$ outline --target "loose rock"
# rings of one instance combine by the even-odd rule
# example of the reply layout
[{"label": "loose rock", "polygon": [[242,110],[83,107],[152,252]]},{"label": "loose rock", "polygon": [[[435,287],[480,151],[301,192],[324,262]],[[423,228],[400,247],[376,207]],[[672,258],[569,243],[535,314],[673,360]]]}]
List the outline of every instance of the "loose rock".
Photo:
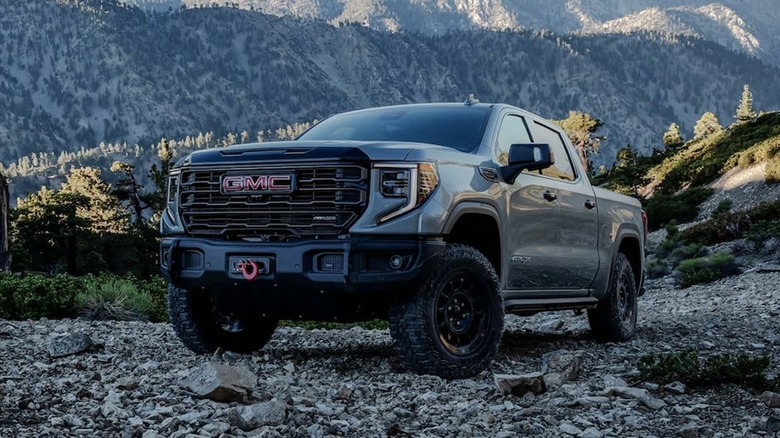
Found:
[{"label": "loose rock", "polygon": [[760,395],[759,399],[766,404],[769,408],[780,408],[780,394],[768,391],[766,391]]},{"label": "loose rock", "polygon": [[687,390],[686,386],[682,383],[678,381],[677,381],[664,385],[664,390],[671,393],[679,395],[685,394]]},{"label": "loose rock", "polygon": [[67,333],[63,335],[50,337],[48,341],[47,350],[50,357],[57,358],[78,354],[87,350],[95,344],[90,337],[83,333],[73,332],[75,333]]},{"label": "loose rock", "polygon": [[666,406],[666,404],[663,400],[653,397],[647,390],[633,387],[610,387],[605,390],[605,395],[617,395],[626,398],[632,398],[637,400],[649,409],[658,410]]},{"label": "loose rock", "polygon": [[544,354],[542,358],[542,372],[544,376],[545,383],[548,387],[555,386],[574,380],[578,377],[582,359],[581,353],[577,354],[566,350],[560,350],[553,352]]},{"label": "loose rock", "polygon": [[181,382],[184,387],[201,397],[224,403],[244,401],[248,399],[251,389],[255,387],[257,378],[251,370],[244,366],[233,366],[209,361],[191,370],[188,377]]},{"label": "loose rock", "polygon": [[250,431],[263,426],[272,425],[278,425],[284,422],[286,417],[286,405],[278,401],[269,401],[251,405],[238,407],[231,409],[228,413],[228,422],[244,431]]},{"label": "loose rock", "polygon": [[500,392],[505,395],[510,394],[521,397],[529,392],[537,395],[546,392],[546,386],[542,373],[530,373],[528,374],[518,375],[498,374],[494,375],[494,381]]}]

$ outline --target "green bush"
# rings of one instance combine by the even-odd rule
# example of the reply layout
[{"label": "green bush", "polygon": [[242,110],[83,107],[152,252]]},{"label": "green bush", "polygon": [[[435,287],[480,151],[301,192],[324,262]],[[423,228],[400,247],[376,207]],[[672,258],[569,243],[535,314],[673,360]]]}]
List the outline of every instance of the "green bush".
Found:
[{"label": "green bush", "polygon": [[0,276],[0,318],[17,320],[46,318],[60,318],[71,317],[75,315],[74,303],[76,294],[83,289],[83,279],[64,275],[59,275],[52,277],[36,274],[20,276],[2,272]]},{"label": "green bush", "polygon": [[765,203],[747,211],[725,213],[705,222],[693,226],[683,231],[680,236],[680,240],[690,243],[698,243],[702,245],[712,245],[741,238],[749,234],[755,225],[764,221],[768,223],[780,223],[780,201]]},{"label": "green bush", "polygon": [[654,279],[663,277],[669,274],[670,272],[669,268],[666,263],[656,258],[652,258],[647,261],[645,266],[646,272],[649,278]]},{"label": "green bush", "polygon": [[705,255],[701,252],[706,252],[700,245],[693,243],[686,245],[681,245],[677,246],[674,250],[672,250],[668,257],[672,262],[673,266],[678,266],[680,262],[686,260],[691,259],[695,257]]},{"label": "green bush", "polygon": [[764,171],[765,182],[767,183],[774,184],[780,182],[780,156],[775,156],[767,162],[766,167]]},{"label": "green bush", "polygon": [[152,304],[152,309],[150,315],[150,320],[153,322],[169,322],[169,316],[167,308],[167,295],[168,283],[159,275],[145,281],[135,281],[139,291],[143,292],[151,298]]},{"label": "green bush", "polygon": [[152,298],[147,292],[140,290],[135,283],[129,279],[105,277],[86,278],[84,290],[76,295],[75,303],[82,316],[96,320],[150,320],[153,308]]},{"label": "green bush", "polygon": [[672,219],[663,227],[667,233],[666,240],[675,241],[679,238],[680,230],[679,232],[678,223],[676,219]]},{"label": "green bush", "polygon": [[735,384],[761,390],[778,388],[780,379],[768,380],[765,373],[770,363],[769,357],[750,357],[746,355],[733,355],[726,353],[715,355],[705,359],[700,357],[698,350],[690,350],[685,352],[676,352],[658,355],[649,355],[641,357],[637,365],[640,372],[640,379],[663,384],[679,381],[693,388],[709,387],[727,384]]},{"label": "green bush", "polygon": [[707,257],[702,257],[682,261],[678,268],[681,274],[680,287],[686,288],[696,284],[708,283],[727,276],[739,274],[740,270],[736,263],[734,256],[726,252],[720,252]]},{"label": "green bush", "polygon": [[729,212],[733,206],[733,202],[727,198],[720,201],[717,207],[713,210],[712,215],[713,218]]},{"label": "green bush", "polygon": [[676,195],[666,195],[657,193],[647,201],[645,208],[648,218],[648,225],[651,230],[656,230],[673,220],[680,222],[685,222],[693,220],[698,216],[701,204],[711,196],[713,190],[709,188],[699,187],[695,187]]},{"label": "green bush", "polygon": [[97,292],[101,287],[106,289],[110,285],[119,285],[119,290],[128,290],[135,289],[136,293],[131,292],[132,297],[124,299],[128,306],[138,309],[146,309],[146,301],[138,296],[147,297],[151,300],[151,308],[146,313],[146,317],[156,322],[167,321],[168,317],[165,305],[167,287],[165,281],[159,276],[147,281],[139,281],[131,276],[122,278],[109,274],[102,274],[98,276],[75,277],[63,274],[52,277],[38,274],[19,276],[8,273],[0,272],[0,319],[8,319],[17,320],[47,318],[53,319],[74,317],[78,315],[81,308],[79,304],[84,305],[88,300],[90,293],[95,296],[106,296],[108,292]]}]

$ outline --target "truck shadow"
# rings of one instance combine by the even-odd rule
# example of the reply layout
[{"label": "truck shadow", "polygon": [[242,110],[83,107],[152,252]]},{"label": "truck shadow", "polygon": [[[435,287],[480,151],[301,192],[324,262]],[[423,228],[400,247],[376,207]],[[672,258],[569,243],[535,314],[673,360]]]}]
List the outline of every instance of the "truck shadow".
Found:
[{"label": "truck shadow", "polygon": [[500,353],[507,354],[528,353],[539,354],[560,349],[579,349],[593,346],[596,342],[588,331],[582,332],[576,332],[554,333],[535,331],[524,329],[519,330],[505,331],[503,335],[500,347]]}]

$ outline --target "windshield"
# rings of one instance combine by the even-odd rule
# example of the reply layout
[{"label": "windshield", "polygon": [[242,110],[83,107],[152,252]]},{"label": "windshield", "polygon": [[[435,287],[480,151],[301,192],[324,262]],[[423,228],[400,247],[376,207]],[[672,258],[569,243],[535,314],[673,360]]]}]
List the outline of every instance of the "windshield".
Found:
[{"label": "windshield", "polygon": [[391,107],[341,114],[327,119],[315,126],[298,138],[298,140],[339,140],[419,142],[433,144],[449,147],[465,152],[474,151],[479,144],[485,129],[491,108],[483,106],[475,107],[460,106],[444,107],[429,106],[425,107]]}]

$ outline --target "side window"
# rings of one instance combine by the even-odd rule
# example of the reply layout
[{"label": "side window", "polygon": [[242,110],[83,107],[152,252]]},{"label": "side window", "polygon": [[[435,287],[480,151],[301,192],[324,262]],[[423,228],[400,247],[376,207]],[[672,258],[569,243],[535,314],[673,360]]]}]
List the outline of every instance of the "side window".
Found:
[{"label": "side window", "polygon": [[524,121],[522,117],[514,115],[506,115],[502,121],[498,136],[496,152],[498,163],[503,166],[508,165],[508,155],[511,144],[528,143],[532,143]]},{"label": "side window", "polygon": [[546,143],[550,145],[552,155],[555,161],[554,165],[541,171],[542,175],[572,182],[575,178],[575,174],[571,159],[564,145],[564,142],[561,136],[557,131],[537,122],[533,122],[531,128],[535,143]]}]

